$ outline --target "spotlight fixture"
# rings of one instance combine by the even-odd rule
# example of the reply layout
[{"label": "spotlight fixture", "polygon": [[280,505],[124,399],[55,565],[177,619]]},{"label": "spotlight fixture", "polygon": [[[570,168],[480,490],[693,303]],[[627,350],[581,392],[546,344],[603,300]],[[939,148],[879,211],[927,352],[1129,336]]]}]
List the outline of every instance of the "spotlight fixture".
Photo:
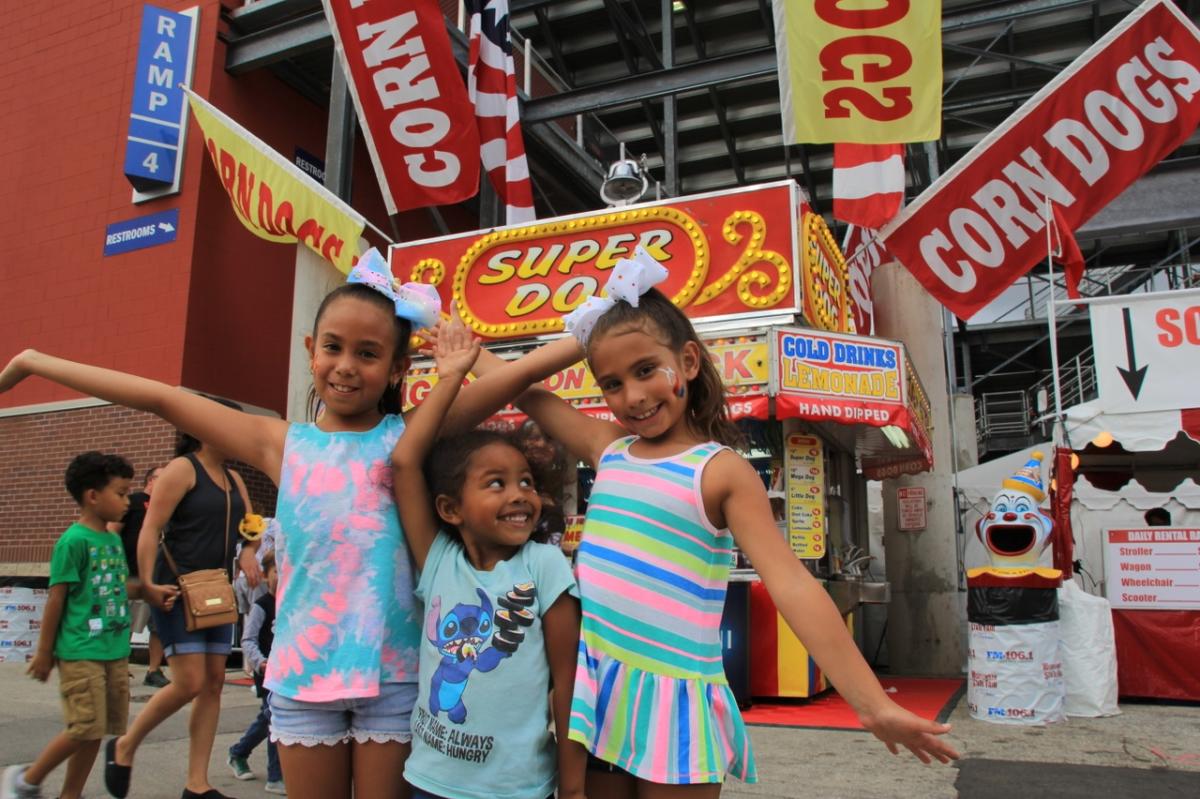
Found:
[{"label": "spotlight fixture", "polygon": [[644,165],[626,157],[625,146],[621,142],[619,159],[610,165],[608,172],[600,188],[600,196],[609,207],[619,207],[636,202],[644,195],[649,186],[645,173]]}]

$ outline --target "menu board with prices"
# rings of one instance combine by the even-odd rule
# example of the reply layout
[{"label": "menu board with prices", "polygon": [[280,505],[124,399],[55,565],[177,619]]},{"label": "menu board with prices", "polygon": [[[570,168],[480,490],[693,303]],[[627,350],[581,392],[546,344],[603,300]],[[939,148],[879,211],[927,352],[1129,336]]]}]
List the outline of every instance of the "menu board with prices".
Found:
[{"label": "menu board with prices", "polygon": [[817,559],[823,557],[827,548],[826,515],[824,489],[825,482],[823,448],[822,440],[814,436],[794,434],[786,436],[785,465],[787,493],[787,519],[789,544],[799,559]]},{"label": "menu board with prices", "polygon": [[1200,610],[1200,529],[1156,527],[1135,529],[1111,529],[1106,531],[1105,547],[1106,594],[1112,607],[1118,609]]}]

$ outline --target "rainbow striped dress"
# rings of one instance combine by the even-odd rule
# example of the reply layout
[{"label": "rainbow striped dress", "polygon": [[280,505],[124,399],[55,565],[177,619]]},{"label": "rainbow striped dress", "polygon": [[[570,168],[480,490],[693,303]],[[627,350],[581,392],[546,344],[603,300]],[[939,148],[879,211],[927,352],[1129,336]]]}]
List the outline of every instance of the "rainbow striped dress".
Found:
[{"label": "rainbow striped dress", "polygon": [[670,784],[722,782],[727,773],[747,782],[757,781],[749,738],[724,672],[719,632],[732,549],[731,533],[714,528],[705,515],[701,494],[701,476],[706,463],[724,447],[711,441],[665,459],[642,459],[628,452],[636,437],[626,437],[611,444],[601,457],[576,560],[582,610],[582,625],[569,734],[595,756],[647,781]]}]

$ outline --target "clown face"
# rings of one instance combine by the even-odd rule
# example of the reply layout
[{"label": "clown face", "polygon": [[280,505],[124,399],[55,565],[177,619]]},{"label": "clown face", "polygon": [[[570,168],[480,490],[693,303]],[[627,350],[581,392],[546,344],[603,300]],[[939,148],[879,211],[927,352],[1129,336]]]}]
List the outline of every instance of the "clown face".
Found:
[{"label": "clown face", "polygon": [[1023,491],[1004,488],[993,499],[990,512],[976,523],[977,536],[988,551],[992,566],[1035,567],[1039,557],[1049,543],[1053,524],[1051,518],[1040,510],[1034,497]]}]

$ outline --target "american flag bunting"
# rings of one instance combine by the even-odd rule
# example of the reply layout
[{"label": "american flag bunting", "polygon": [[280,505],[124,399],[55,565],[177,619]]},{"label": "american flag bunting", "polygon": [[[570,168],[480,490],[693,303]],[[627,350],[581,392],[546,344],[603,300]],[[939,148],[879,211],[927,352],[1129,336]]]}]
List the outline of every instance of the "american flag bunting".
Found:
[{"label": "american flag bunting", "polygon": [[536,219],[529,173],[519,117],[515,71],[509,32],[508,0],[466,0],[465,5],[469,18],[469,53],[467,83],[468,95],[474,105],[480,141],[482,163],[496,192],[505,201],[507,224],[518,224]]}]

